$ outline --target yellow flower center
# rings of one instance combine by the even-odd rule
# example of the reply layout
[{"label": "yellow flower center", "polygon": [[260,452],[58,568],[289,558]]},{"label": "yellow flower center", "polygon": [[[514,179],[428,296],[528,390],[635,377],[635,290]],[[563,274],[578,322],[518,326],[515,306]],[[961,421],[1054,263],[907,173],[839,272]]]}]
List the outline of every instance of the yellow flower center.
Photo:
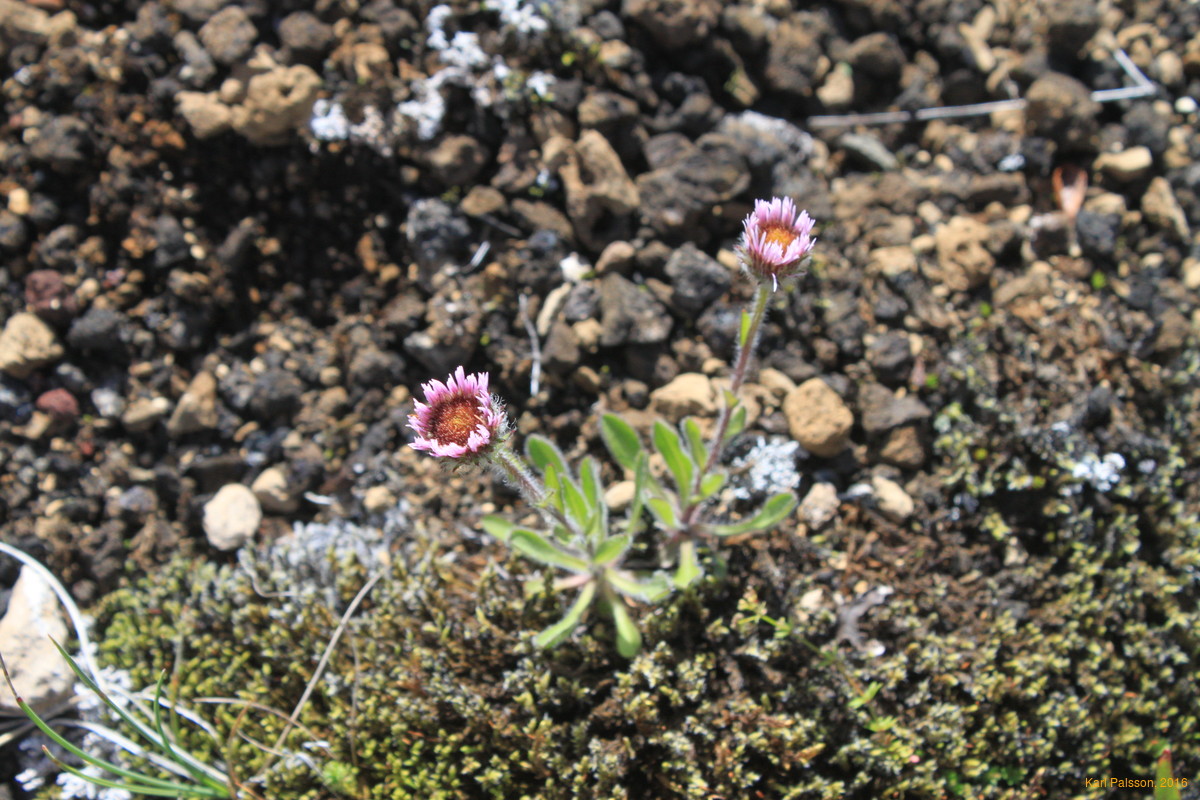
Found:
[{"label": "yellow flower center", "polygon": [[767,225],[763,229],[765,242],[777,244],[785,251],[797,238],[793,228],[788,225],[775,223]]},{"label": "yellow flower center", "polygon": [[469,397],[461,396],[448,399],[436,404],[432,411],[429,427],[434,439],[443,444],[453,443],[463,446],[467,445],[471,433],[484,422],[476,401]]}]

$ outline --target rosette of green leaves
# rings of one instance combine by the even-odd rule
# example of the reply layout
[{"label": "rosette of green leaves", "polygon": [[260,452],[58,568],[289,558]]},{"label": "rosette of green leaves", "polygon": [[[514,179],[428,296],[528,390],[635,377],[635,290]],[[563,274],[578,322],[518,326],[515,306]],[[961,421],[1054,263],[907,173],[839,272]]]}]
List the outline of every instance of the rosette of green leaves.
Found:
[{"label": "rosette of green leaves", "polygon": [[697,548],[700,542],[709,537],[720,538],[769,530],[790,514],[797,504],[795,493],[783,492],[771,496],[756,513],[738,523],[720,523],[702,518],[702,508],[725,484],[726,472],[709,464],[716,461],[712,451],[716,447],[718,457],[724,445],[744,429],[747,411],[727,391],[725,401],[731,409],[730,421],[720,442],[706,442],[698,422],[692,417],[684,418],[677,429],[660,419],[652,428],[651,445],[666,465],[667,484],[644,472],[648,454],[635,430],[619,416],[606,413],[601,420],[601,436],[616,461],[639,476],[635,483],[634,509],[647,508],[656,525],[666,536],[668,542],[679,543],[672,583],[678,588],[687,588],[704,574]]},{"label": "rosette of green leaves", "polygon": [[[643,521],[641,501],[636,498],[624,523],[611,527],[598,464],[590,457],[583,458],[577,475],[568,467],[561,451],[546,438],[534,435],[526,439],[526,457],[539,474],[546,491],[545,516],[553,521],[548,530],[533,530],[492,514],[482,520],[484,530],[525,556],[544,565],[566,571],[570,575],[555,582],[558,588],[579,590],[563,618],[537,635],[535,642],[542,647],[552,647],[563,641],[583,622],[594,604],[613,619],[618,652],[629,658],[641,649],[642,637],[628,609],[626,598],[643,602],[657,602],[669,592],[668,582],[660,575],[641,576],[621,566]],[[645,458],[633,464],[638,483],[648,480],[648,468]]]}]

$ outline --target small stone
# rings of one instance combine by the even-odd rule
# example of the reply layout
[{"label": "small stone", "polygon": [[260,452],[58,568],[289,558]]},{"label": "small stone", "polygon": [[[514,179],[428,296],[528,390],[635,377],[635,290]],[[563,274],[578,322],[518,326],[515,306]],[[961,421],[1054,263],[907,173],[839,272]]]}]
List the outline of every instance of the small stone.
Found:
[{"label": "small stone", "polygon": [[597,260],[595,268],[596,274],[602,276],[610,272],[627,273],[636,256],[636,249],[628,242],[619,240],[610,243],[604,249]]},{"label": "small stone", "polygon": [[874,476],[871,481],[879,511],[894,522],[904,522],[912,516],[915,508],[915,503],[899,484],[889,479],[879,476]]},{"label": "small stone", "polygon": [[811,532],[819,531],[827,525],[836,517],[840,502],[837,490],[833,484],[826,482],[818,482],[813,485],[799,506],[799,515]]},{"label": "small stone", "polygon": [[296,57],[304,60],[317,59],[330,47],[334,39],[333,27],[320,21],[318,17],[307,11],[296,11],[285,17],[279,24],[279,35],[281,44]]},{"label": "small stone", "polygon": [[[8,598],[7,610],[0,620],[0,648],[15,687],[26,703],[43,714],[70,696],[75,678],[51,639],[64,643],[70,633],[61,614],[58,599],[49,583],[30,567],[23,566]],[[7,685],[0,683],[0,706],[15,714],[18,706]]]},{"label": "small stone", "polygon": [[262,471],[253,482],[250,488],[264,512],[274,514],[289,514],[295,512],[299,506],[299,500],[292,492],[286,469],[280,466],[272,466]]},{"label": "small stone", "polygon": [[378,485],[367,488],[363,496],[363,507],[370,514],[382,514],[395,507],[397,502],[395,494],[386,486]]},{"label": "small stone", "polygon": [[426,157],[432,176],[446,186],[464,186],[470,184],[488,162],[488,153],[475,138],[465,135],[456,134],[444,137],[439,144],[427,153]]},{"label": "small stone", "polygon": [[55,270],[41,269],[30,272],[25,279],[25,299],[30,309],[44,319],[53,323],[63,323],[75,313],[78,307],[73,293],[66,287],[61,273]]},{"label": "small stone", "polygon": [[121,422],[127,432],[134,433],[143,432],[151,428],[171,410],[171,404],[169,399],[160,396],[152,398],[139,398],[132,401],[121,416]]},{"label": "small stone", "polygon": [[201,28],[198,35],[206,50],[216,61],[226,65],[234,64],[248,54],[257,37],[257,30],[244,9],[236,5],[230,5],[220,10],[207,21]]},{"label": "small stone", "polygon": [[770,391],[778,397],[783,398],[796,387],[795,382],[780,370],[768,367],[760,370],[757,379],[757,383]]},{"label": "small stone", "polygon": [[1025,116],[1030,133],[1057,142],[1061,148],[1087,147],[1098,130],[1097,117],[1101,106],[1092,99],[1089,88],[1074,78],[1059,72],[1048,71],[1037,78],[1026,92]]},{"label": "small stone", "polygon": [[1189,224],[1183,209],[1177,200],[1167,179],[1162,176],[1156,176],[1150,182],[1141,202],[1143,212],[1149,221],[1165,230],[1181,242],[1189,242],[1191,237]]},{"label": "small stone", "polygon": [[53,330],[34,313],[22,312],[10,317],[0,335],[0,370],[16,378],[24,379],[38,369],[58,361],[63,356],[63,348]]},{"label": "small stone", "polygon": [[176,99],[178,112],[190,126],[194,135],[200,139],[210,138],[228,130],[232,123],[232,108],[221,101],[216,93],[185,91],[178,94]]},{"label": "small stone", "polygon": [[68,422],[76,420],[80,413],[79,403],[73,395],[65,388],[56,388],[43,393],[35,400],[35,408],[47,414],[55,420],[61,422]]},{"label": "small stone", "polygon": [[885,171],[895,170],[899,168],[899,162],[895,155],[876,137],[870,134],[861,133],[845,133],[837,139],[837,145],[859,163],[873,169]]},{"label": "small stone", "polygon": [[829,458],[837,455],[847,447],[854,420],[853,414],[838,394],[819,378],[811,378],[789,393],[785,399],[783,407],[791,435],[807,450],[817,456]]},{"label": "small stone", "polygon": [[1153,157],[1149,148],[1142,146],[1128,148],[1118,153],[1103,153],[1098,156],[1093,163],[1093,169],[1103,173],[1114,180],[1124,183],[1137,181],[1145,177],[1153,165]]},{"label": "small stone", "polygon": [[849,69],[835,68],[829,72],[823,84],[816,92],[818,98],[829,112],[840,112],[849,108],[853,102],[855,91],[854,81]]},{"label": "small stone", "polygon": [[688,241],[673,252],[666,264],[665,271],[672,283],[671,304],[689,315],[700,313],[713,301],[729,290],[732,280],[729,270]]},{"label": "small stone", "polygon": [[259,501],[251,489],[241,484],[226,484],[204,505],[202,524],[207,539],[214,548],[223,551],[237,550],[250,539],[257,530],[262,520],[262,510]]},{"label": "small stone", "polygon": [[615,483],[608,487],[604,494],[604,500],[610,511],[618,513],[628,508],[632,503],[635,492],[635,482],[631,480],[623,480]]},{"label": "small stone", "polygon": [[269,146],[285,143],[294,131],[307,125],[322,84],[320,76],[307,65],[293,65],[289,67],[277,67],[268,72],[255,75],[248,81],[246,98],[243,104],[233,108],[231,122],[233,129],[248,139],[252,144]]},{"label": "small stone", "polygon": [[217,388],[217,380],[210,372],[202,371],[195,376],[178,402],[167,425],[168,434],[174,439],[198,431],[216,429],[219,419]]},{"label": "small stone", "polygon": [[665,385],[653,391],[650,396],[653,409],[673,424],[686,416],[714,416],[718,409],[718,394],[707,376],[697,373],[682,373]]},{"label": "small stone", "polygon": [[900,331],[890,331],[878,337],[868,346],[866,354],[867,360],[878,379],[885,384],[896,385],[905,383],[912,368],[913,356],[908,335]]},{"label": "small stone", "polygon": [[919,430],[916,425],[906,425],[896,428],[889,432],[880,452],[881,459],[886,462],[902,468],[911,469],[919,469],[924,465],[927,455]]},{"label": "small stone", "polygon": [[668,340],[673,325],[671,317],[664,307],[647,292],[640,289],[632,282],[616,273],[608,273],[600,282],[599,302],[602,331],[600,344],[609,347],[625,344],[656,344]]},{"label": "small stone", "polygon": [[994,258],[987,246],[992,233],[987,225],[974,218],[965,216],[956,216],[936,228],[935,235],[937,254],[936,269],[931,266],[926,269],[929,279],[942,283],[953,291],[968,291],[985,283],[994,266]]},{"label": "small stone", "polygon": [[903,425],[924,421],[931,415],[930,409],[918,398],[910,394],[898,396],[881,384],[869,382],[860,387],[857,400],[863,429],[870,437],[881,434]]}]

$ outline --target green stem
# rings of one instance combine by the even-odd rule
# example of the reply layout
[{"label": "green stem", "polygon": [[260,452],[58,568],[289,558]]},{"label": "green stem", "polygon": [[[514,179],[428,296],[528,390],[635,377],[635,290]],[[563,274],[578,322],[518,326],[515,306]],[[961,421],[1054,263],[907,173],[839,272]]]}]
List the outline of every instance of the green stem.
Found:
[{"label": "green stem", "polygon": [[561,511],[553,506],[542,483],[529,469],[522,459],[506,442],[497,441],[489,454],[492,463],[504,473],[527,501],[541,512],[552,523],[556,522],[574,534],[579,535],[577,529]]},{"label": "green stem", "polygon": [[[757,345],[771,290],[764,280],[757,284],[754,297],[751,302],[749,323],[746,328],[739,327],[739,345],[728,391],[735,397],[734,403],[725,402],[719,417],[706,462],[696,473],[691,492],[694,496],[698,492],[702,481],[718,462],[724,447],[725,434],[736,406],[736,396],[745,382],[753,352]],[[689,503],[682,516],[686,528],[693,523],[698,504]]]}]

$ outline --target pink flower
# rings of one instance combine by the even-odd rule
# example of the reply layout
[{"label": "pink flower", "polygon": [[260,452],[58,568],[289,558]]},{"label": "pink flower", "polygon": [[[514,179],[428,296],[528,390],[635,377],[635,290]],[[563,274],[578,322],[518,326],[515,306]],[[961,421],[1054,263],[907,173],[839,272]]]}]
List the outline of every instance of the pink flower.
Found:
[{"label": "pink flower", "polygon": [[489,376],[487,372],[467,375],[461,365],[445,384],[434,379],[422,385],[426,402],[416,402],[408,424],[418,434],[411,447],[420,451],[428,451],[434,456],[459,459],[485,453],[505,431],[506,417],[498,401],[492,398],[488,389]]},{"label": "pink flower", "polygon": [[750,273],[764,279],[770,277],[776,290],[779,278],[794,275],[815,244],[811,234],[814,223],[806,211],[797,212],[794,202],[789,198],[773,198],[769,201],[756,200],[754,211],[744,220],[744,232],[739,247],[743,265]]}]

